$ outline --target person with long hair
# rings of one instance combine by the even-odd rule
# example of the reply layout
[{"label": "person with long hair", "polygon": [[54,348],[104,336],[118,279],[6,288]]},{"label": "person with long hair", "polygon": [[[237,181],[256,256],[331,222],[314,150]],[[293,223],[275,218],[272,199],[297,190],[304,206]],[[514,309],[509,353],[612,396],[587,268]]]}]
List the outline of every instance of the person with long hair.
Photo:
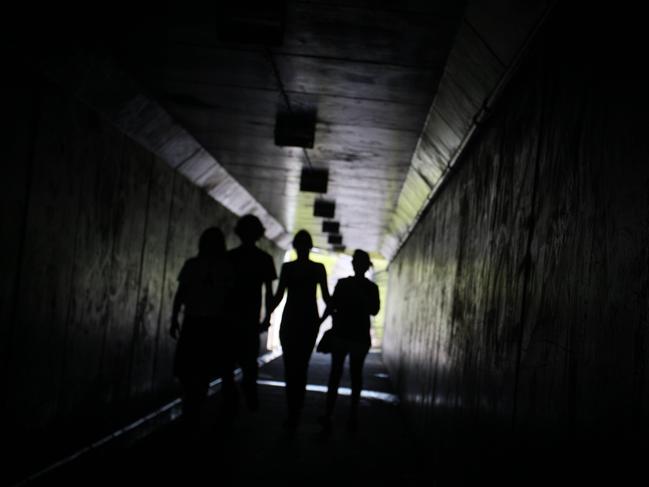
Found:
[{"label": "person with long hair", "polygon": [[293,246],[297,254],[297,260],[283,264],[280,274],[278,289],[271,307],[271,313],[282,300],[284,293],[288,293],[280,327],[280,342],[282,347],[285,375],[288,416],[284,424],[290,431],[297,427],[303,406],[306,391],[308,366],[319,330],[319,314],[317,304],[317,286],[319,286],[325,303],[329,301],[326,270],[323,264],[312,261],[309,257],[313,244],[310,234],[305,230],[299,230],[293,239]]},{"label": "person with long hair", "polygon": [[331,331],[331,353],[332,359],[327,393],[325,414],[320,420],[325,432],[331,429],[331,419],[336,401],[346,355],[350,356],[351,396],[351,405],[347,428],[353,432],[358,426],[358,410],[362,386],[363,364],[371,346],[370,325],[370,315],[376,315],[380,308],[379,293],[377,285],[364,276],[372,265],[368,254],[362,250],[355,250],[352,260],[354,276],[341,279],[337,282],[334,292],[327,308],[321,319],[322,322],[329,314],[333,314],[333,323]]},{"label": "person with long hair", "polygon": [[[178,340],[174,361],[174,374],[180,381],[183,391],[183,417],[189,429],[195,431],[200,423],[201,409],[206,397],[210,379],[221,372],[220,367],[224,362],[224,355],[218,348],[225,341],[218,335],[225,327],[225,304],[229,275],[229,268],[225,261],[225,243],[223,234],[219,228],[212,227],[205,230],[200,237],[198,255],[187,260],[182,267],[178,279],[178,287],[174,297],[170,331],[171,337]],[[183,309],[183,319],[181,324],[178,317]]]}]

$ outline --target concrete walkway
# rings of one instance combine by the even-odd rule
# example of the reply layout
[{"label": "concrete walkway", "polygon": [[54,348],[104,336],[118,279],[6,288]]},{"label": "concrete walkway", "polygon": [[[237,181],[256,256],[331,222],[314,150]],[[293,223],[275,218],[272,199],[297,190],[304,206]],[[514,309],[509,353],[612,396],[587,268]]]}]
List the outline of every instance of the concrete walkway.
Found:
[{"label": "concrete walkway", "polygon": [[[419,480],[420,459],[403,423],[398,404],[394,402],[388,376],[382,364],[380,353],[370,353],[366,363],[364,378],[364,396],[361,400],[359,429],[351,434],[345,427],[350,397],[340,394],[335,412],[333,429],[330,435],[323,435],[317,419],[324,409],[324,390],[328,376],[330,356],[314,353],[309,372],[309,387],[302,422],[293,436],[281,427],[286,415],[282,357],[265,365],[260,371],[260,411],[248,412],[243,404],[235,418],[226,420],[219,412],[220,394],[212,395],[205,408],[203,426],[199,435],[189,435],[177,420],[132,445],[108,448],[85,456],[33,482],[39,485],[129,485],[136,482],[142,485],[250,485],[255,483],[274,485],[288,483],[296,485],[394,485]],[[341,387],[349,387],[349,376],[346,368]]]}]

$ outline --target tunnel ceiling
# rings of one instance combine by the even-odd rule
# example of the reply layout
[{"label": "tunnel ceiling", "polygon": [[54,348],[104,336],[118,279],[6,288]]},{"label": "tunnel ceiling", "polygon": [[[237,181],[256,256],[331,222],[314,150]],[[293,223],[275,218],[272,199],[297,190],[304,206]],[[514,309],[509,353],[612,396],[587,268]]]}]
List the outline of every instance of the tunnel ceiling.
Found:
[{"label": "tunnel ceiling", "polygon": [[[322,218],[313,216],[314,199],[323,198],[335,202],[335,220],[340,222],[341,243],[350,249],[357,248],[378,251],[389,225],[429,109],[435,95],[464,7],[457,1],[370,2],[357,0],[342,2],[287,2],[283,12],[280,2],[220,8],[170,3],[166,13],[143,17],[121,36],[117,50],[120,63],[176,120],[290,232],[303,227],[311,231],[317,247],[332,248],[322,230]],[[273,141],[277,112],[284,111],[316,113],[314,148],[280,147]],[[329,169],[328,193],[300,192],[300,173],[306,167]],[[283,20],[282,42],[264,36],[264,32],[273,31]],[[232,30],[232,17],[238,22]]]},{"label": "tunnel ceiling", "polygon": [[[483,123],[525,54],[526,48],[555,3],[551,0],[472,0],[467,2],[410,0],[404,2],[355,0],[344,1],[277,2],[171,0],[149,4],[115,0],[73,8],[55,4],[35,17],[26,3],[9,28],[10,52],[79,99],[237,215],[252,212],[263,220],[269,238],[285,249],[290,245],[290,234],[300,228],[310,229],[318,248],[333,248],[321,226],[324,220],[339,221],[342,243],[347,249],[362,248],[392,260],[442,186],[478,126]],[[314,144],[306,149],[275,144],[276,118],[287,113],[306,114],[314,120]],[[329,170],[327,193],[300,192],[300,174],[304,168]],[[320,198],[336,204],[333,218],[312,215],[315,201]]]}]

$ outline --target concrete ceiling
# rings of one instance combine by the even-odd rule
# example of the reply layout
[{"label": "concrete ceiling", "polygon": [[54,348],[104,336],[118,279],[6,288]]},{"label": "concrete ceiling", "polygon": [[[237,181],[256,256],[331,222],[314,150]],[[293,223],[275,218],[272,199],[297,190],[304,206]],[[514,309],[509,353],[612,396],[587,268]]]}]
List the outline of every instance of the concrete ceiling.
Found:
[{"label": "concrete ceiling", "polygon": [[[359,0],[343,2],[285,2],[283,41],[273,46],[245,35],[238,39],[224,39],[222,16],[231,13],[204,5],[170,2],[166,11],[147,18],[119,38],[117,51],[119,62],[196,140],[274,216],[290,233],[304,227],[311,232],[318,247],[331,248],[322,229],[323,218],[312,216],[315,197],[336,201],[335,220],[340,222],[343,246],[378,251],[394,212],[412,157],[437,88],[464,10],[462,1],[372,2]],[[294,111],[305,109],[317,112],[314,148],[276,147],[274,137],[276,112],[288,109]],[[327,194],[300,192],[300,174],[303,166],[330,170]],[[266,19],[282,12],[281,2],[265,2],[263,8],[251,3],[244,11],[253,20]]]},{"label": "concrete ceiling", "polygon": [[[310,231],[318,248],[332,249],[322,228],[323,218],[312,216],[315,198],[334,200],[343,246],[376,252],[391,260],[446,179],[478,125],[484,121],[523,56],[527,45],[552,8],[552,0],[455,0],[240,1],[166,0],[150,4],[113,0],[80,7],[44,6],[35,17],[27,4],[8,27],[10,52],[18,53],[31,65],[98,112],[236,214],[254,212],[268,228],[267,236],[286,249],[290,243],[290,234],[303,227]],[[278,147],[274,139],[277,112],[306,110],[316,114],[314,148]],[[302,168],[328,169],[329,181],[327,194],[299,191]],[[282,19],[283,30],[280,39],[262,40],[259,34]],[[245,20],[232,30],[232,19]]]}]

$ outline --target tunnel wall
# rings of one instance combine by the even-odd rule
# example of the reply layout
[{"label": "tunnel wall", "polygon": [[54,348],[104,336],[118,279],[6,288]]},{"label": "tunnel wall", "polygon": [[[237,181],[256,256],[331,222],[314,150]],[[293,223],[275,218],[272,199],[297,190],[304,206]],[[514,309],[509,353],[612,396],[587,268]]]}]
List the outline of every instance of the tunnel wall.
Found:
[{"label": "tunnel wall", "polygon": [[489,117],[477,131],[457,165],[390,266],[384,356],[414,430],[429,445],[483,429],[494,432],[483,454],[509,431],[543,435],[551,442],[567,435],[585,438],[595,432],[628,433],[646,431],[649,408],[648,345],[649,225],[649,171],[646,126],[649,81],[639,65],[637,32],[628,21],[617,23],[611,10],[597,19],[558,9],[531,46],[528,55]]},{"label": "tunnel wall", "polygon": [[[228,236],[228,248],[238,243],[232,232],[236,217],[212,198],[82,105],[34,74],[15,81],[5,119],[12,121],[5,149],[8,163],[3,165],[0,185],[2,238],[0,307],[4,435],[19,457],[38,464],[38,451],[54,456],[116,429],[180,392],[171,372],[175,343],[168,335],[172,302],[183,260],[196,254],[198,237],[207,226],[218,225]],[[268,241],[263,245],[279,257],[279,253]]]}]

